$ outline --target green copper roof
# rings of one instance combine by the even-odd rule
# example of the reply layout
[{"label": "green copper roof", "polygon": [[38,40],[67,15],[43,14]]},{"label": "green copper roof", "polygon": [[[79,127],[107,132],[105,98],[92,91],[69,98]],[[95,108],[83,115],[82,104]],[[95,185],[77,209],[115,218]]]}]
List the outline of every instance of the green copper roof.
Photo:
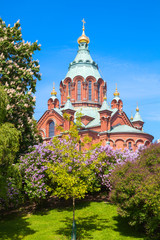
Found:
[{"label": "green copper roof", "polygon": [[113,115],[119,110],[117,108],[113,108],[112,111],[111,117],[113,117]]},{"label": "green copper roof", "polygon": [[[79,108],[78,107],[77,112],[81,112],[83,114],[81,115],[86,115],[91,117],[94,118],[91,122],[89,122],[86,126],[84,125],[85,128],[89,128],[97,126],[101,125],[100,124],[100,115],[97,109],[96,108],[88,107],[82,107],[84,108]],[[76,116],[76,113],[75,114]]]},{"label": "green copper roof", "polygon": [[112,111],[109,105],[108,104],[106,99],[104,99],[104,100],[101,107],[99,111],[107,110],[112,112]]},{"label": "green copper roof", "polygon": [[79,48],[79,49],[75,58],[74,61],[70,63],[68,70],[68,72],[65,78],[69,77],[72,79],[76,76],[80,75],[81,76],[85,79],[89,76],[92,76],[96,78],[97,81],[101,77],[98,70],[98,66],[92,59],[90,55],[90,53],[88,49],[88,44],[86,43],[80,43]]},{"label": "green copper roof", "polygon": [[135,128],[131,127],[127,125],[120,125],[116,127],[115,127],[111,130],[108,132],[113,133],[144,133],[142,131]]},{"label": "green copper roof", "polygon": [[132,121],[133,122],[139,121],[143,122],[142,118],[141,117],[139,112],[136,112],[136,113]]},{"label": "green copper roof", "polygon": [[114,98],[117,102],[121,99],[120,98],[119,96],[115,96],[113,99],[114,101]]},{"label": "green copper roof", "polygon": [[51,95],[50,99],[52,99],[53,101],[58,98],[56,97],[58,96],[52,95]]},{"label": "green copper roof", "polygon": [[54,109],[59,115],[63,116],[61,109],[57,108],[54,108]]},{"label": "green copper roof", "polygon": [[74,108],[70,100],[70,98],[68,98],[66,103],[65,104],[65,105],[62,110],[66,110],[69,109],[74,110]]}]

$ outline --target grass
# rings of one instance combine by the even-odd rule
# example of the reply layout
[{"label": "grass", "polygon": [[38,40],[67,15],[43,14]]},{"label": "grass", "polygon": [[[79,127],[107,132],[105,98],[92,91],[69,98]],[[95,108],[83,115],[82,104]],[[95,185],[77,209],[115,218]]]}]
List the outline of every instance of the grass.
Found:
[{"label": "grass", "polygon": [[[61,206],[50,209],[42,209],[33,213],[17,214],[13,213],[4,217],[0,222],[0,239],[7,240],[18,240],[22,239],[29,240],[66,240],[71,239],[72,219],[72,209],[71,205],[62,207],[62,203]],[[77,204],[76,209],[77,238],[77,240],[90,240],[88,239],[97,240],[140,240],[144,239],[142,234],[135,232],[135,230],[127,225],[126,221],[125,221],[118,216],[116,210],[116,206],[110,204],[105,202],[82,202]]]}]

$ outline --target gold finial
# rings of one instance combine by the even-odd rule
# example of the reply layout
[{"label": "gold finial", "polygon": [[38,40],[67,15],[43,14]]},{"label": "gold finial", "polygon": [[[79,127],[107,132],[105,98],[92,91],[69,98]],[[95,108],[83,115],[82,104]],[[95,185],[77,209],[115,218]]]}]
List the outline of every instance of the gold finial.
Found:
[{"label": "gold finial", "polygon": [[53,81],[53,89],[51,93],[51,95],[52,95],[56,96],[57,94],[57,92],[55,90],[55,83]]},{"label": "gold finial", "polygon": [[136,111],[139,112],[138,102],[137,101],[137,106]]},{"label": "gold finial", "polygon": [[70,99],[70,96],[68,94],[67,99]]},{"label": "gold finial", "polygon": [[131,115],[130,120],[133,120],[133,116],[131,111]]},{"label": "gold finial", "polygon": [[77,42],[78,40],[78,44],[81,44],[79,43],[84,42],[88,44],[90,42],[89,38],[85,35],[85,31],[84,33],[85,28],[84,24],[86,23],[84,19],[81,21],[83,22],[83,26],[82,31],[83,29],[82,35],[78,38]]},{"label": "gold finial", "polygon": [[116,96],[119,96],[120,95],[117,89],[117,82],[116,85],[116,90],[114,94],[112,95]]},{"label": "gold finial", "polygon": [[83,26],[82,30],[84,31],[85,29],[84,24],[86,23],[83,17],[82,23],[83,21]]}]

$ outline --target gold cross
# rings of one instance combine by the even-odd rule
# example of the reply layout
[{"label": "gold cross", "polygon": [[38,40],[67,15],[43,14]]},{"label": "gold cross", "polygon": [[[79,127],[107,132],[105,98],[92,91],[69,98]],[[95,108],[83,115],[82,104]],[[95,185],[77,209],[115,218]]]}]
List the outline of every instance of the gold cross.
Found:
[{"label": "gold cross", "polygon": [[83,23],[83,30],[84,28],[84,24],[86,23],[84,19],[84,17],[82,21]]}]

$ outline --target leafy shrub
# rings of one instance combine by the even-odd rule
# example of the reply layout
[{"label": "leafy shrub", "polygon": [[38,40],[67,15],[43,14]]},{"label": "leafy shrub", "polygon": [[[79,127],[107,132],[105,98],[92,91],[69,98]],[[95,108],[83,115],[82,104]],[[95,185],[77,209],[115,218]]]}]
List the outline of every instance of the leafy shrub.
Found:
[{"label": "leafy shrub", "polygon": [[22,201],[22,196],[21,192],[22,186],[22,178],[19,169],[18,165],[13,164],[9,166],[5,170],[0,167],[0,210],[10,208],[17,207]]},{"label": "leafy shrub", "polygon": [[136,161],[128,162],[121,164],[117,165],[111,175],[110,179],[112,187],[111,196],[111,200],[118,205],[118,210],[119,214],[123,217],[127,217],[130,225],[143,226],[146,232],[150,239],[160,239],[160,145],[155,144],[150,147],[144,150]]}]

